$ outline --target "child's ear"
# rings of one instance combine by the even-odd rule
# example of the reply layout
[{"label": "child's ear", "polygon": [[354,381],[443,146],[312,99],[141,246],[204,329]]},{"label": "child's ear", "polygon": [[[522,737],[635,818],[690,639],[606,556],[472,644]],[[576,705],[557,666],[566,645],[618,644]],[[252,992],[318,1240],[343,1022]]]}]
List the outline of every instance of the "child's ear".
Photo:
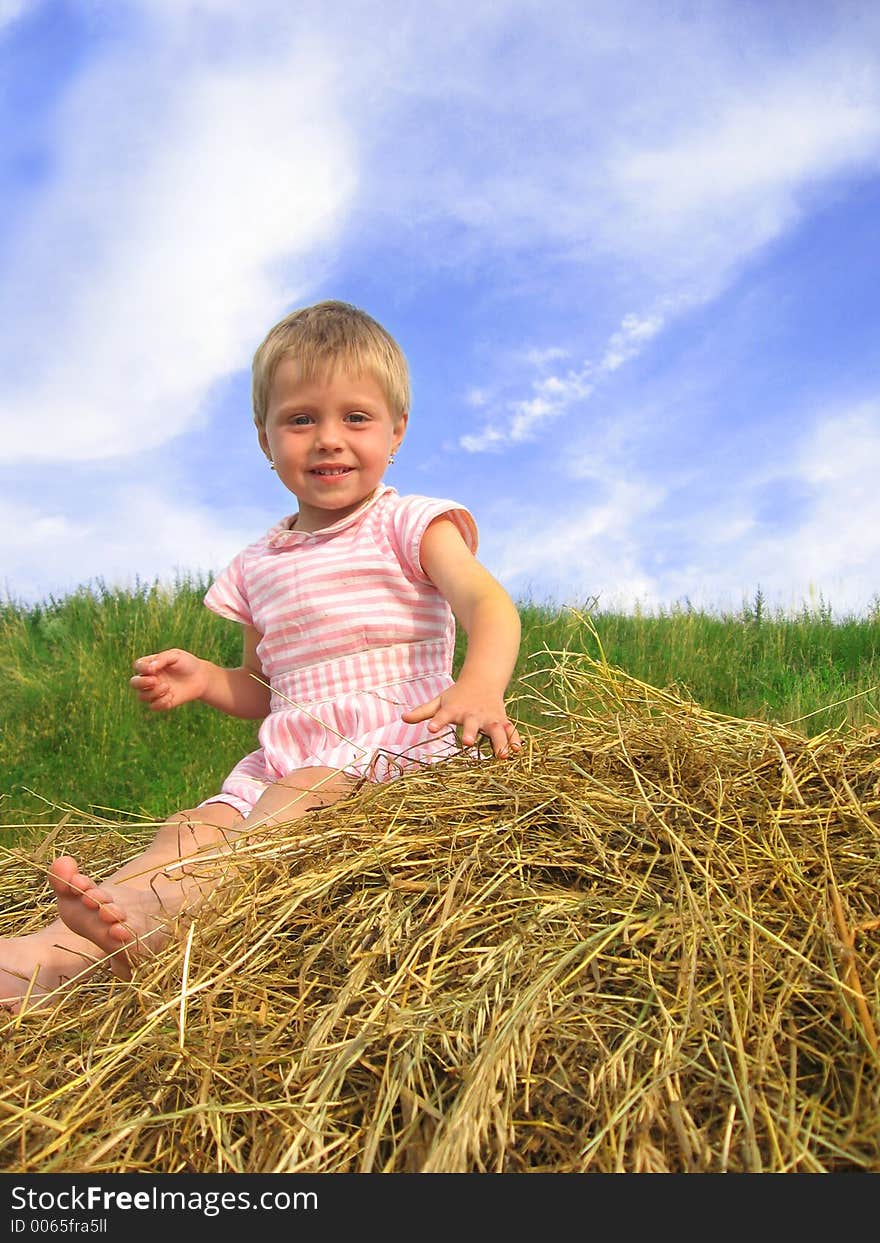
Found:
[{"label": "child's ear", "polygon": [[408,422],[408,413],[404,412],[394,425],[392,439],[392,452],[396,452],[403,440]]},{"label": "child's ear", "polygon": [[271,454],[264,426],[257,424],[258,439],[261,449],[266,457],[271,461]]}]

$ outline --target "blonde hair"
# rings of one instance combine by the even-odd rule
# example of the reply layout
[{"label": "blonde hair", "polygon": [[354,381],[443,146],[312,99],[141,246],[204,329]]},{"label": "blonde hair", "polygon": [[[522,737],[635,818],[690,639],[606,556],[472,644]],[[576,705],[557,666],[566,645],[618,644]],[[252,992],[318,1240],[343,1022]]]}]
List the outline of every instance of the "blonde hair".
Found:
[{"label": "blonde hair", "polygon": [[395,423],[408,413],[411,399],[408,366],[404,355],[398,344],[382,326],[364,311],[346,302],[329,300],[293,311],[271,328],[255,353],[252,368],[252,398],[255,424],[261,429],[265,427],[271,386],[277,366],[286,358],[297,363],[302,379],[310,381],[342,368],[358,375],[370,374],[383,390]]}]

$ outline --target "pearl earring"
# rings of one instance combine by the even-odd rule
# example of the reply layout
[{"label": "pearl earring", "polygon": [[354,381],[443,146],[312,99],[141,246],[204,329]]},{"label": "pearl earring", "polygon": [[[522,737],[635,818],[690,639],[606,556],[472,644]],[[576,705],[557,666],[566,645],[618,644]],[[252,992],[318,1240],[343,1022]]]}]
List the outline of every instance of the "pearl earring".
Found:
[{"label": "pearl earring", "polygon": [[270,470],[275,471],[276,468],[274,463],[270,458],[269,462],[269,466]]},{"label": "pearl earring", "polygon": [[389,466],[393,464],[395,460],[395,454],[392,452],[389,457],[388,462]]}]

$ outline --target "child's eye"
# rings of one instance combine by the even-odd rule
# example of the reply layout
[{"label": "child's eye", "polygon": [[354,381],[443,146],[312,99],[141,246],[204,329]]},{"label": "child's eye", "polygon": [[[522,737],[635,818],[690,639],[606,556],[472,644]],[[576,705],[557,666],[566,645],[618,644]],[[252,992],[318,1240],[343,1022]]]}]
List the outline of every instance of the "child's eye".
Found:
[{"label": "child's eye", "polygon": [[368,416],[361,412],[353,411],[346,416],[349,422],[364,423],[368,421]]},{"label": "child's eye", "polygon": [[293,425],[298,426],[307,426],[311,421],[311,416],[304,414],[294,414],[289,417],[288,422]]}]

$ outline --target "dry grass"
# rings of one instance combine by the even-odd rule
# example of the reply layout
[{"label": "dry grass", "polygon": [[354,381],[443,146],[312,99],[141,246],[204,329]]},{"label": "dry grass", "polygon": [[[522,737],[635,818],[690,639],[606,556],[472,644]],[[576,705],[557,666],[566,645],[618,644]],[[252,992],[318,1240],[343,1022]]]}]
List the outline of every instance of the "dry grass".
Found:
[{"label": "dry grass", "polygon": [[[880,731],[869,727],[807,739],[789,729],[722,717],[600,664],[560,653],[548,721],[514,762],[456,760],[359,793],[237,853],[223,889],[164,953],[139,967],[133,986],[96,974],[60,1007],[5,1020],[0,1087],[0,1163],[6,1172],[283,1172],[880,1171],[880,997]],[[97,873],[113,870],[132,849],[131,832],[96,823],[64,826],[49,844],[3,868],[4,933],[38,926],[48,890],[34,885],[53,854],[72,843]]]}]

